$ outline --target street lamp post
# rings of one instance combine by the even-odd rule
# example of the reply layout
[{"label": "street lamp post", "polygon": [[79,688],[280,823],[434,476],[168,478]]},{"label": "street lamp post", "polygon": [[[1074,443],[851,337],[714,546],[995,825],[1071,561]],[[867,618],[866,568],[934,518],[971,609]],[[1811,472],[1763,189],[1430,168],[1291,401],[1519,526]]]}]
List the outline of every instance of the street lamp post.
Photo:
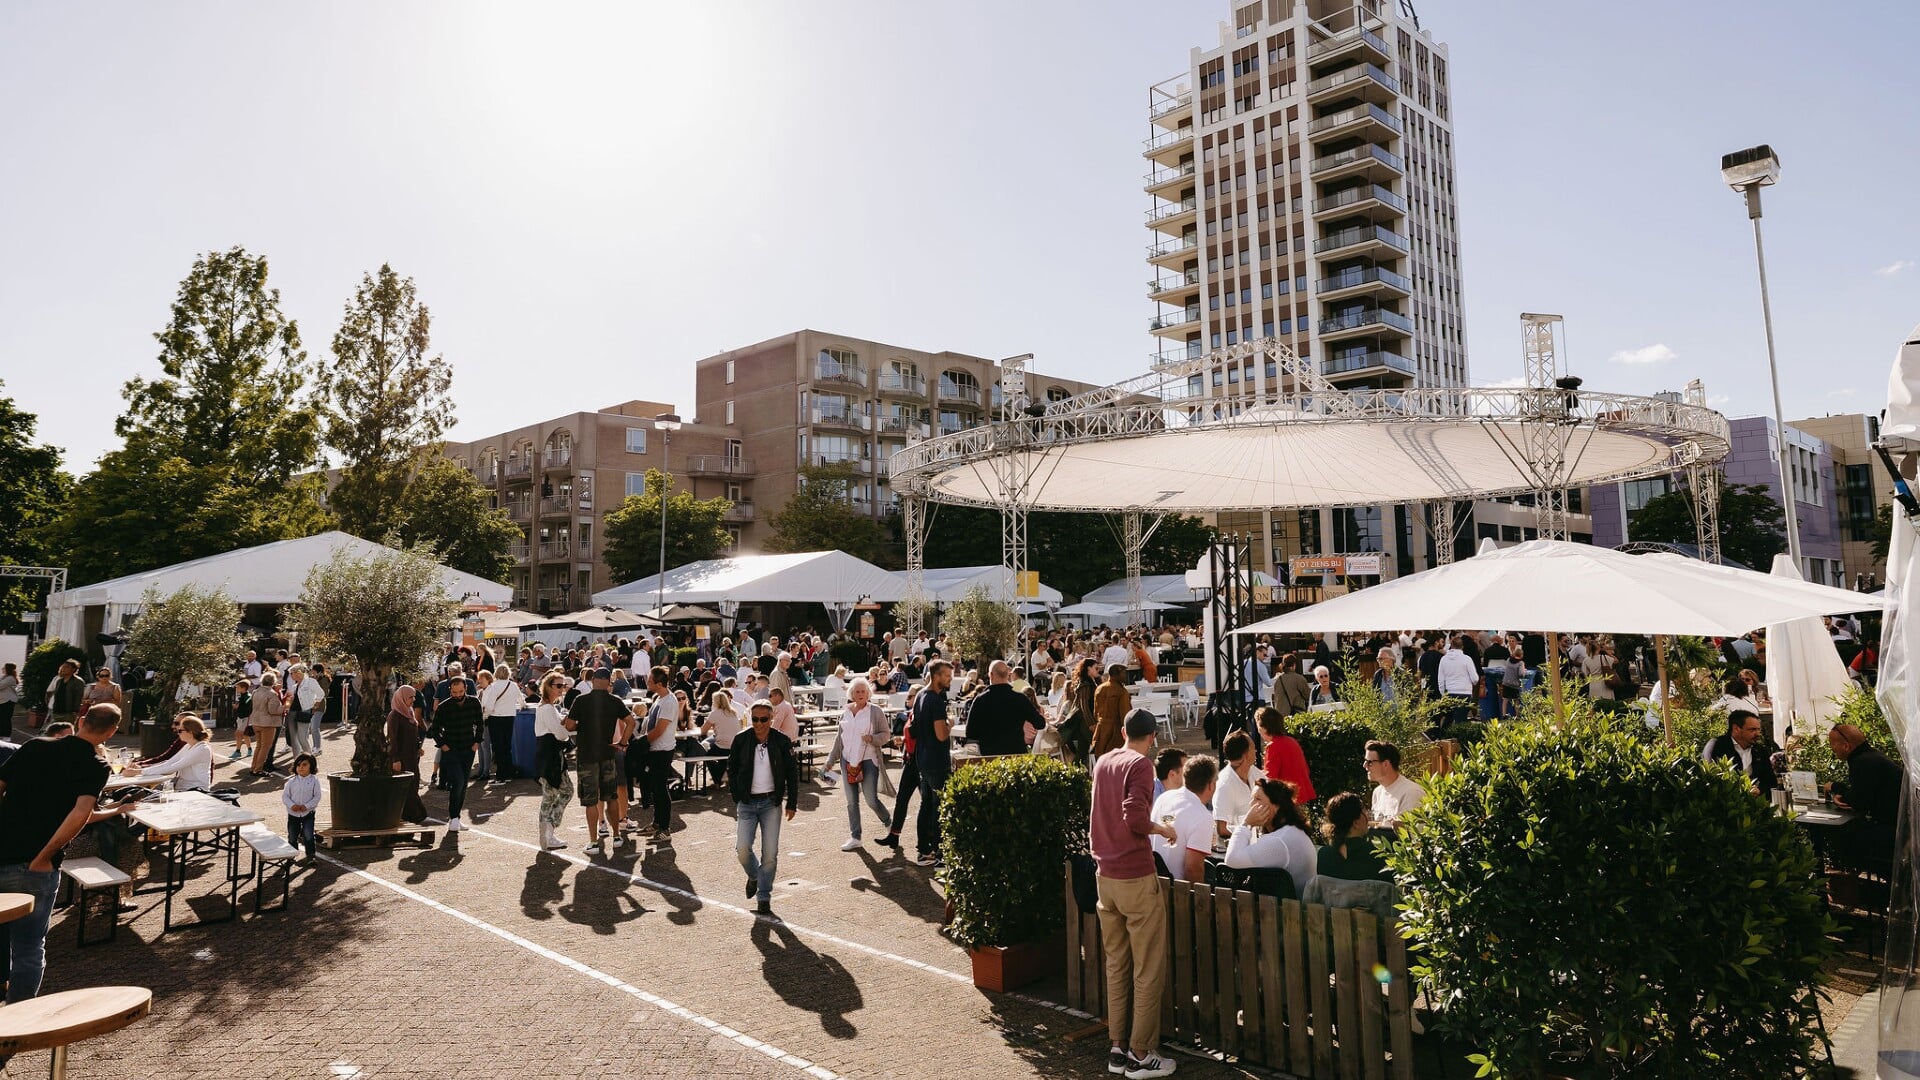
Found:
[{"label": "street lamp post", "polygon": [[1753,229],[1772,391],[1773,413],[1778,441],[1776,461],[1780,479],[1789,554],[1797,570],[1804,574],[1794,490],[1791,478],[1782,406],[1761,229],[1761,188],[1778,182],[1780,160],[1767,144],[1723,155],[1721,167],[1724,181],[1734,190],[1745,195],[1748,215]]},{"label": "street lamp post", "polygon": [[670,486],[671,474],[667,471],[672,433],[682,426],[681,418],[670,412],[655,416],[655,426],[662,434],[663,445],[661,458],[663,481],[661,496],[660,558],[657,578],[656,619],[664,615],[664,577],[666,570],[667,502]]}]

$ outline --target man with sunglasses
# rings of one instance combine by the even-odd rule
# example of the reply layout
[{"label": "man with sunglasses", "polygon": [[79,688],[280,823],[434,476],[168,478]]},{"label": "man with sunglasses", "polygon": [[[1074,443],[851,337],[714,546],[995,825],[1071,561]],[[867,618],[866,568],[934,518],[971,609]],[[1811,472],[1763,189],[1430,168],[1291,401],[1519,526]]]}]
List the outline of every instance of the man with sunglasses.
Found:
[{"label": "man with sunglasses", "polygon": [[[763,699],[751,703],[750,737],[736,737],[729,754],[728,785],[736,804],[736,853],[747,877],[746,895],[757,900],[757,913],[771,916],[770,897],[776,874],[783,802],[785,821],[791,821],[797,810],[799,771],[791,740],[772,726],[772,705]],[[760,846],[757,859],[753,848],[757,832]]]}]

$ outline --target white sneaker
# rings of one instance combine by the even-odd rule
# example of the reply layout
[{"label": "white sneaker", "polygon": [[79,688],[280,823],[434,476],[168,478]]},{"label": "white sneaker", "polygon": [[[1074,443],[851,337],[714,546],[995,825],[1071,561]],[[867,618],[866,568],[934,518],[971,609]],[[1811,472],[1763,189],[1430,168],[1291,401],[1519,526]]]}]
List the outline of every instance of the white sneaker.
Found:
[{"label": "white sneaker", "polygon": [[448,831],[454,832],[463,831],[467,828],[460,819],[456,817],[449,821],[447,827]]},{"label": "white sneaker", "polygon": [[1136,1058],[1129,1054],[1129,1065],[1124,1074],[1128,1080],[1145,1080],[1152,1078],[1169,1076],[1175,1072],[1175,1064],[1171,1059],[1163,1057],[1155,1053],[1151,1053],[1144,1058]]},{"label": "white sneaker", "polygon": [[852,852],[861,850],[863,846],[862,841],[857,838],[850,838],[839,848],[843,852]]}]

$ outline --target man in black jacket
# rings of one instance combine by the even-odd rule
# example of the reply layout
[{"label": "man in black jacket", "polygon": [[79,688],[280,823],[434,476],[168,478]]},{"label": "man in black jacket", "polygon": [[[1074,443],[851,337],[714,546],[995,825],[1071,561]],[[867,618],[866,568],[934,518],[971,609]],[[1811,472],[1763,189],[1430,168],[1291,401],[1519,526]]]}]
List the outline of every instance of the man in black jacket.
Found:
[{"label": "man in black jacket", "polygon": [[484,725],[484,717],[477,697],[469,696],[465,679],[455,678],[450,685],[448,698],[438,704],[434,716],[434,730],[436,743],[442,754],[440,771],[448,791],[448,831],[462,831],[461,814],[475,754]]},{"label": "man in black jacket", "polygon": [[1727,733],[1710,740],[1701,755],[1704,761],[1732,760],[1739,772],[1746,776],[1761,797],[1766,798],[1779,786],[1767,748],[1760,744],[1761,724],[1756,713],[1742,709],[1730,711]]},{"label": "man in black jacket", "polygon": [[967,738],[978,744],[982,756],[1019,754],[1028,751],[1024,725],[1032,724],[1036,732],[1045,727],[1046,722],[1028,697],[1012,688],[1012,668],[1005,660],[994,660],[989,667],[988,676],[990,684],[988,689],[973,699],[967,710]]},{"label": "man in black jacket", "polygon": [[1835,755],[1846,762],[1849,777],[1843,792],[1835,791],[1835,805],[1856,811],[1863,816],[1836,836],[1836,853],[1853,865],[1871,869],[1887,867],[1896,845],[1895,832],[1904,780],[1902,767],[1871,746],[1864,731],[1853,724],[1838,724],[1828,732],[1828,743]]},{"label": "man in black jacket", "polygon": [[[771,915],[770,892],[775,878],[782,821],[781,807],[784,802],[784,820],[791,821],[797,810],[799,773],[792,743],[784,733],[772,729],[772,706],[766,699],[752,702],[750,734],[734,739],[728,762],[729,789],[736,803],[736,854],[747,876],[746,895],[757,900],[758,914]],[[761,845],[757,859],[753,850],[756,831]]]}]

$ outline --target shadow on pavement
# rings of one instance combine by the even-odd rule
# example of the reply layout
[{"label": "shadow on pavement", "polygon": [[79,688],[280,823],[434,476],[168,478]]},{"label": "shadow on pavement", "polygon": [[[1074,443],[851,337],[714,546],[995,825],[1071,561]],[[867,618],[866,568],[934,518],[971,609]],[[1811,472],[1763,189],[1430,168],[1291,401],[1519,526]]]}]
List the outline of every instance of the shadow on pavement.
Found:
[{"label": "shadow on pavement", "polygon": [[864,848],[857,853],[869,872],[867,877],[854,879],[850,886],[857,891],[879,896],[891,901],[907,914],[928,923],[938,925],[943,921],[946,900],[937,890],[929,875],[908,870],[913,864],[903,855],[895,852],[883,860]]},{"label": "shadow on pavement", "polygon": [[397,859],[394,864],[396,868],[407,872],[406,884],[412,885],[424,883],[434,874],[453,869],[465,858],[459,847],[459,834],[451,831],[442,834],[440,844]]},{"label": "shadow on pavement", "polygon": [[534,920],[552,919],[554,912],[549,908],[565,899],[565,890],[561,882],[566,869],[572,864],[545,851],[536,853],[534,862],[526,869],[520,899],[523,913]]},{"label": "shadow on pavement", "polygon": [[853,1039],[859,1031],[845,1016],[864,1007],[863,996],[855,979],[837,959],[814,952],[779,919],[759,918],[752,927],[751,938],[763,957],[762,972],[765,981],[787,1005],[818,1015],[824,1032],[836,1039]]},{"label": "shadow on pavement", "polygon": [[[662,844],[649,850],[640,864],[639,875],[652,881],[692,895],[696,892],[691,878],[679,868],[675,851],[670,845]],[[695,914],[704,906],[696,896],[662,890],[660,895],[672,908],[667,917],[674,925],[689,926],[695,922]]]},{"label": "shadow on pavement", "polygon": [[573,875],[573,900],[558,908],[558,913],[568,921],[591,928],[597,935],[612,936],[618,924],[636,919],[649,910],[629,890],[632,884],[626,875],[634,873],[638,858],[637,853],[622,853],[617,846],[609,856],[593,857],[594,864],[616,871],[612,873],[581,869]]}]

